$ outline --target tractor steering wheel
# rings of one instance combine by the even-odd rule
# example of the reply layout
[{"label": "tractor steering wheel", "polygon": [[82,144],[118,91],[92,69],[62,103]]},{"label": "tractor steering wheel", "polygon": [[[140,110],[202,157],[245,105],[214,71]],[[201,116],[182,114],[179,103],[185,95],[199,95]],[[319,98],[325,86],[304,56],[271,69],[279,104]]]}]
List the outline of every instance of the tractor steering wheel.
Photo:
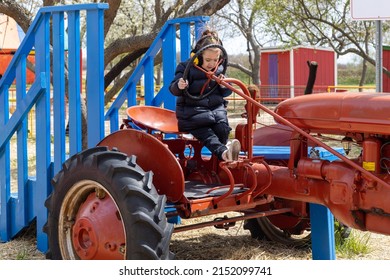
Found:
[{"label": "tractor steering wheel", "polygon": [[[221,45],[217,44],[211,44],[205,46],[195,53],[187,64],[182,77],[184,80],[188,80],[188,76],[190,68],[194,67],[204,72],[208,78],[199,95],[193,95],[188,92],[188,86],[183,90],[185,95],[194,100],[200,100],[205,98],[215,91],[219,84],[217,82],[214,87],[209,90],[208,92],[204,93],[206,86],[212,79],[212,75],[217,71],[218,67],[222,64],[223,68],[221,74],[225,75],[228,59],[227,54],[225,49]],[[207,71],[193,62],[203,53],[203,51],[210,48],[219,48],[222,52],[220,56],[220,60],[214,70],[215,71]]]}]

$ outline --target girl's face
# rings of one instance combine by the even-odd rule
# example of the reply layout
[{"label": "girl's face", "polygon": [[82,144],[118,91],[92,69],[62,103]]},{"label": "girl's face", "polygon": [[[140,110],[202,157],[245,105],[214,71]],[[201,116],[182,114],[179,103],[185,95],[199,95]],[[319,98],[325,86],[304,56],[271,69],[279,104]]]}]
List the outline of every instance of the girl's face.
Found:
[{"label": "girl's face", "polygon": [[208,71],[212,71],[217,65],[219,61],[221,50],[218,48],[211,48],[203,51],[202,55],[203,59],[203,62],[201,66],[204,69]]}]

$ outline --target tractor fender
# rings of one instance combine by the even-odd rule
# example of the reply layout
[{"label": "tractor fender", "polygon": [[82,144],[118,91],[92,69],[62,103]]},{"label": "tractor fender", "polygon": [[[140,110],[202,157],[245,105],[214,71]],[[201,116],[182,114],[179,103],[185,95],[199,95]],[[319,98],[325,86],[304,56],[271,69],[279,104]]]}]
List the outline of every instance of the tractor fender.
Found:
[{"label": "tractor fender", "polygon": [[111,149],[115,148],[129,156],[134,155],[137,157],[137,162],[142,169],[146,171],[152,171],[154,175],[153,178],[153,183],[160,195],[165,194],[167,197],[169,202],[176,202],[180,200],[184,193],[184,175],[180,165],[174,154],[170,151],[166,145],[153,136],[142,131],[133,129],[124,129],[115,132],[107,136],[100,141],[96,146],[105,146]]}]

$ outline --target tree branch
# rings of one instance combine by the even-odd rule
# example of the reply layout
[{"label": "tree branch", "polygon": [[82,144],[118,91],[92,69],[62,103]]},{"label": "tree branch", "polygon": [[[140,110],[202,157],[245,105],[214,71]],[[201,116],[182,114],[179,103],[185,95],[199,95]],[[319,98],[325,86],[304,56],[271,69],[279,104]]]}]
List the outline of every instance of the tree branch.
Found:
[{"label": "tree branch", "polygon": [[252,71],[241,64],[233,62],[229,62],[228,65],[230,67],[235,68],[243,72],[249,76],[251,77],[252,75]]},{"label": "tree branch", "polygon": [[13,0],[9,1],[10,0],[3,0],[1,1],[0,2],[0,12],[9,16],[14,19],[21,28],[26,33],[28,29],[32,22],[32,19],[33,15],[25,8],[21,5],[17,3]]}]

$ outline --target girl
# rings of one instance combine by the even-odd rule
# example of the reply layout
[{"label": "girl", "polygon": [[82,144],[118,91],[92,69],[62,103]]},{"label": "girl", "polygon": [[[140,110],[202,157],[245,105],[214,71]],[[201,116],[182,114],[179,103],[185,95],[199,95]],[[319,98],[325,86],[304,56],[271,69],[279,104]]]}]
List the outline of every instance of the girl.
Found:
[{"label": "girl", "polygon": [[[183,74],[190,60],[178,64],[175,72],[175,76],[169,87],[172,94],[177,96],[176,105],[176,114],[178,121],[178,126],[180,131],[190,133],[197,139],[221,160],[228,161],[237,160],[241,147],[240,142],[235,139],[228,142],[229,133],[232,129],[229,125],[227,115],[227,101],[223,98],[228,96],[233,92],[229,89],[219,85],[213,80],[209,81],[205,73],[192,65],[187,76],[188,81],[183,79]],[[218,67],[214,74],[220,78],[224,78],[223,73],[223,66],[219,64],[222,50],[218,48],[206,48],[198,57],[198,65],[207,71],[213,71]],[[196,53],[205,46],[213,44],[223,45],[215,32],[209,30],[205,30],[196,45],[192,53]],[[216,87],[212,93],[203,99],[192,99],[183,92],[188,89],[188,93],[193,96],[199,96],[203,89],[206,83],[208,87],[204,89],[205,94],[209,90]],[[193,61],[196,63],[197,59]]]}]

